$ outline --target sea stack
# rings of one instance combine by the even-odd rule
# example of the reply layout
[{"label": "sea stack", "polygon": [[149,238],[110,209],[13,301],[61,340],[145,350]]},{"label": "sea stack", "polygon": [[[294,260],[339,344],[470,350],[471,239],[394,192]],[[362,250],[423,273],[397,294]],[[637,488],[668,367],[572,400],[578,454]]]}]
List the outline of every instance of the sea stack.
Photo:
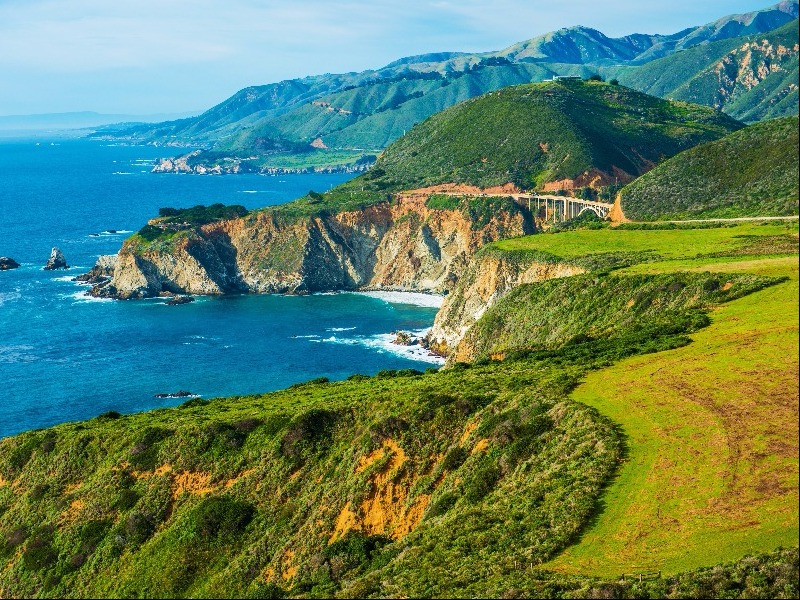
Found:
[{"label": "sea stack", "polygon": [[0,271],[7,270],[15,269],[20,266],[18,262],[11,258],[3,256],[0,256]]},{"label": "sea stack", "polygon": [[51,254],[44,268],[46,270],[69,269],[62,251],[56,247],[52,247]]}]

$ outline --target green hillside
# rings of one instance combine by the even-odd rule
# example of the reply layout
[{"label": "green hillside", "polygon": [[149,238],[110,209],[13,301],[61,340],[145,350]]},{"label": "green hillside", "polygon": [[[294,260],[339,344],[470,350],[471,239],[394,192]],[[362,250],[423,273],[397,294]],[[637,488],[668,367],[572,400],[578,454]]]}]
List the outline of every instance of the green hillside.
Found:
[{"label": "green hillside", "polygon": [[[708,360],[689,338],[718,327],[705,311],[714,306],[730,307],[771,294],[779,301],[796,288],[779,278],[746,272],[755,269],[743,232],[768,239],[793,236],[782,226],[682,231],[687,257],[713,243],[730,249],[723,259],[744,265],[741,275],[667,273],[648,257],[651,274],[605,276],[601,273],[552,281],[532,293],[530,285],[498,303],[508,318],[528,328],[531,314],[562,325],[544,344],[525,342],[501,362],[485,360],[436,372],[388,371],[371,378],[355,375],[342,382],[314,381],[264,396],[189,401],[180,407],[133,415],[105,414],[92,420],[30,432],[0,441],[0,589],[2,597],[344,597],[431,596],[510,597],[684,596],[769,597],[797,595],[797,550],[742,557],[796,542],[796,454],[741,454],[738,459],[781,473],[767,505],[757,498],[746,503],[755,510],[766,507],[773,530],[720,511],[718,529],[702,529],[709,517],[686,519],[696,507],[662,502],[654,495],[635,504],[641,512],[659,504],[668,520],[678,515],[686,527],[701,527],[690,548],[668,540],[649,556],[669,556],[679,545],[684,559],[660,564],[658,577],[642,561],[619,564],[618,555],[596,554],[592,569],[571,571],[563,550],[577,547],[618,511],[621,496],[603,492],[655,474],[682,485],[666,462],[654,472],[639,457],[641,432],[625,419],[624,431],[599,412],[569,398],[581,381],[645,354],[649,364],[672,352],[694,351],[693,373]],[[517,243],[535,246],[541,241],[552,255],[606,264],[595,255],[608,236],[635,234],[641,247],[674,249],[674,231],[600,231],[522,237]],[[723,480],[719,465],[703,463],[710,447],[706,439],[683,434],[688,421],[671,428],[660,449],[672,452],[692,451],[704,482]],[[598,336],[594,323],[610,323],[628,298],[628,309],[643,319],[647,327],[608,327]],[[698,486],[709,493],[698,507],[718,506],[729,488],[715,484]],[[770,320],[770,333],[796,324],[791,310]],[[754,424],[739,412],[737,424],[745,440]],[[748,370],[749,394],[767,384]],[[791,368],[769,375],[781,390]],[[647,579],[619,581],[619,574],[645,571]],[[762,471],[736,471],[743,486]],[[660,411],[676,410],[686,402],[661,403]],[[732,536],[736,544],[716,544],[714,536]],[[781,430],[753,440],[778,434],[791,446],[791,433]],[[761,341],[748,337],[746,347],[756,351]],[[796,279],[796,247],[788,251]],[[781,360],[796,363],[796,354],[781,352]],[[583,295],[586,302],[554,302]],[[797,419],[781,419],[786,429]],[[700,568],[737,560],[714,569]]]},{"label": "green hillside", "polygon": [[627,218],[635,220],[736,217],[749,216],[798,215],[798,117],[786,117],[752,125],[717,141],[701,145],[681,153],[663,163],[622,190],[622,208]]},{"label": "green hillside", "polygon": [[[374,155],[423,119],[460,102],[507,86],[548,80],[555,75],[573,75],[587,78],[597,71],[628,86],[655,95],[720,107],[739,119],[753,120],[796,113],[797,58],[796,42],[780,41],[786,51],[778,52],[773,30],[784,32],[778,36],[791,37],[791,27],[785,25],[798,17],[797,2],[783,2],[759,11],[725,17],[714,22],[669,35],[634,34],[614,39],[588,27],[571,27],[542,35],[491,53],[440,53],[404,58],[378,69],[354,73],[321,75],[246,88],[197,117],[158,124],[124,124],[103,128],[95,135],[128,141],[181,144],[215,150],[194,161],[205,168],[216,165],[236,172],[259,171],[266,168],[323,167],[333,165],[352,165],[359,158]],[[761,40],[765,34],[774,48],[755,49],[748,55],[754,63],[733,76],[733,81],[715,81],[717,62],[727,60],[736,67],[744,56],[736,53],[743,44]]]},{"label": "green hillside", "polygon": [[774,30],[749,36],[720,40],[690,48],[640,66],[603,70],[607,75],[616,77],[625,85],[660,97],[697,103],[722,109],[728,114],[740,120],[750,122],[782,116],[797,114],[798,94],[798,19],[794,20]]},{"label": "green hillside", "polygon": [[511,87],[465,102],[433,116],[410,131],[386,150],[370,172],[344,185],[342,189],[360,188],[380,190],[419,187],[449,182],[469,184],[484,187],[513,183],[522,189],[541,188],[545,183],[580,179],[579,186],[592,184],[596,187],[630,180],[647,170],[652,164],[701,142],[711,140],[742,127],[738,122],[708,108],[682,103],[672,103],[621,87],[595,81],[562,81]]}]

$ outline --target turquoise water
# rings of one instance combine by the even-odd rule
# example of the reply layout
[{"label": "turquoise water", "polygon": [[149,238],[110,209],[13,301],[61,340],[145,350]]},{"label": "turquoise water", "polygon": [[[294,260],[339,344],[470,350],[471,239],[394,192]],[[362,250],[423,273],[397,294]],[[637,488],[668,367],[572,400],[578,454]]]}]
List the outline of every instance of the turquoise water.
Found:
[{"label": "turquoise water", "polygon": [[[190,305],[168,306],[161,300],[116,302],[89,299],[71,278],[93,266],[98,255],[115,253],[128,233],[139,228],[163,206],[183,207],[217,202],[242,204],[251,208],[290,201],[311,189],[322,191],[347,179],[349,175],[233,176],[201,176],[148,173],[155,158],[170,153],[164,149],[105,145],[86,141],[61,141],[54,145],[40,140],[0,143],[0,255],[10,256],[23,265],[17,270],[0,272],[0,437],[71,420],[86,419],[111,409],[124,413],[177,404],[182,400],[158,398],[154,395],[186,390],[206,398],[264,392],[316,377],[342,379],[355,372],[371,374],[383,369],[432,367],[428,357],[409,355],[389,343],[392,330],[420,330],[431,325],[436,309],[425,297],[344,293],[306,296],[245,296],[199,299]],[[68,271],[42,271],[52,246],[60,246],[72,268]]]}]

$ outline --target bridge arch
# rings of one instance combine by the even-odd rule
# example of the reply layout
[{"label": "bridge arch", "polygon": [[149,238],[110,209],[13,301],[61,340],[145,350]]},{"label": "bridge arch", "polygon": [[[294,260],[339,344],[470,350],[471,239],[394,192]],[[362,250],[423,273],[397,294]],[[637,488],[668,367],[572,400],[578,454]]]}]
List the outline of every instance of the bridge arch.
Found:
[{"label": "bridge arch", "polygon": [[602,220],[606,218],[608,214],[608,209],[599,206],[589,205],[583,205],[577,216],[579,216],[588,210],[593,212]]}]

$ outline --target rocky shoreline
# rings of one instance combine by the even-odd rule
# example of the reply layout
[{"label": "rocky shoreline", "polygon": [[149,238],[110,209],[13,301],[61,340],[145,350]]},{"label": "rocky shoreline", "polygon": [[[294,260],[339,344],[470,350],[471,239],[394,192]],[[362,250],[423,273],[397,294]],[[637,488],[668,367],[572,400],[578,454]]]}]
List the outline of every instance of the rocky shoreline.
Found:
[{"label": "rocky shoreline", "polygon": [[159,159],[150,172],[155,173],[179,173],[205,175],[238,174],[251,173],[269,175],[310,174],[361,173],[368,170],[372,162],[338,165],[331,165],[296,167],[280,167],[259,165],[253,158],[227,157],[217,158],[212,161],[202,160],[202,150],[195,151],[176,157]]},{"label": "rocky shoreline", "polygon": [[20,267],[20,265],[17,261],[12,258],[4,256],[0,256],[0,271],[16,269]]},{"label": "rocky shoreline", "polygon": [[191,303],[191,296],[262,293],[297,294],[340,291],[390,294],[394,292],[436,294],[443,299],[432,328],[425,336],[395,334],[394,344],[419,345],[438,356],[467,356],[469,349],[458,349],[465,332],[485,310],[516,285],[571,275],[583,270],[569,265],[520,264],[475,254],[486,243],[534,232],[537,226],[525,211],[499,211],[479,228],[459,209],[428,209],[425,199],[412,194],[358,211],[312,216],[289,222],[278,220],[273,213],[265,212],[205,225],[174,235],[168,243],[146,243],[135,237],[126,241],[117,255],[101,256],[93,269],[75,280],[93,285],[87,294],[100,298],[127,299],[155,297],[169,298],[168,304]]}]

